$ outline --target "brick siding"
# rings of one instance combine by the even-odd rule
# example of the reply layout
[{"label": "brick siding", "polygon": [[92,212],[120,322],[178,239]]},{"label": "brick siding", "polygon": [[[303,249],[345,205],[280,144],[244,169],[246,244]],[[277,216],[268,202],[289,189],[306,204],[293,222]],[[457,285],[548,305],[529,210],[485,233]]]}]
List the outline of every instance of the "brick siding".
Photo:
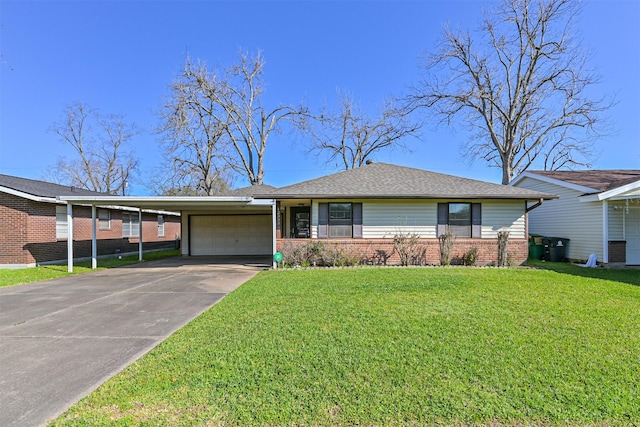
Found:
[{"label": "brick siding", "polygon": [[[353,254],[357,254],[364,264],[384,264],[386,258],[386,264],[400,264],[399,255],[394,252],[393,239],[321,239],[326,244],[338,246],[341,250]],[[454,243],[451,255],[451,264],[462,264],[462,259],[465,253],[473,247],[477,248],[477,265],[484,265],[497,264],[498,256],[498,239],[465,239],[457,238]],[[524,239],[517,239],[511,238],[508,244],[509,259],[513,265],[521,265],[526,262],[528,255],[528,241]],[[438,239],[420,239],[419,244],[425,248],[425,255],[422,263],[428,265],[440,265],[440,247]],[[277,239],[277,250],[281,252],[285,245],[302,245],[312,241],[319,241],[319,239]]]},{"label": "brick siding", "polygon": [[[67,239],[56,239],[56,204],[38,202],[0,192],[0,264],[16,264],[27,265],[67,260]],[[180,236],[180,217],[164,215],[164,237],[158,237],[157,215],[143,213],[142,233],[144,250],[159,249],[173,249],[176,244],[176,236]],[[111,210],[110,229],[96,229],[98,255],[132,252],[138,251],[138,238],[122,238],[122,211]],[[73,206],[74,224],[74,257],[79,258],[91,257],[91,207]]]}]

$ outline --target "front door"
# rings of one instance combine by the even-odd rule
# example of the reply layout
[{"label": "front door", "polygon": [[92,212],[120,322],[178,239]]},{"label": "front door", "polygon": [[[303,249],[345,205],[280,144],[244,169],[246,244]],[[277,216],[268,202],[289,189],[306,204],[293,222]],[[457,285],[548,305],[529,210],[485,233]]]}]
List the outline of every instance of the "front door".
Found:
[{"label": "front door", "polygon": [[291,238],[310,238],[310,207],[291,207]]}]

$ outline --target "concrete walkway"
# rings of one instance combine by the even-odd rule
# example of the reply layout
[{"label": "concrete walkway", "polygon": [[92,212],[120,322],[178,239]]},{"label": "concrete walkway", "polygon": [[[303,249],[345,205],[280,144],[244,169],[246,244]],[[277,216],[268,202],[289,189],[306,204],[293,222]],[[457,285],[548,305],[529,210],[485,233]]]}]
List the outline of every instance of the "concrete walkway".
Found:
[{"label": "concrete walkway", "polygon": [[210,258],[192,257],[153,261],[132,266],[95,272],[66,278],[0,289],[0,426],[39,426],[54,418],[116,373],[146,353],[174,332],[266,267],[265,260],[251,260],[232,258]]}]

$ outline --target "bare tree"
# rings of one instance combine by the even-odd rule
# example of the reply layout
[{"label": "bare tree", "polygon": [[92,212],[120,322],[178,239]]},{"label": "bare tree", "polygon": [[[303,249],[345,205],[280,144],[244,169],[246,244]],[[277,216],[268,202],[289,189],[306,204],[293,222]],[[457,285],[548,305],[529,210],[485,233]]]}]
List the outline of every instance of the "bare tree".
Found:
[{"label": "bare tree", "polygon": [[221,91],[226,89],[215,74],[210,74],[205,65],[201,63],[194,65],[188,57],[181,75],[170,85],[170,92],[160,113],[162,124],[158,130],[162,135],[165,163],[156,180],[155,186],[157,194],[174,195],[214,195],[226,190],[227,185],[222,185],[229,170],[229,144],[226,138],[228,122],[227,112],[220,106]]},{"label": "bare tree", "polygon": [[572,24],[579,11],[579,3],[573,0],[504,0],[500,7],[487,13],[476,39],[468,32],[445,29],[440,52],[428,56],[424,66],[426,77],[410,97],[414,107],[428,107],[445,122],[450,124],[455,119],[463,119],[472,130],[471,138],[464,148],[469,159],[483,159],[491,166],[502,168],[502,183],[507,184],[514,176],[538,162],[546,169],[552,170],[588,164],[593,137],[597,135],[597,125],[604,123],[598,115],[612,105],[604,99],[590,99],[588,91],[601,79],[586,67],[587,57],[572,36]]},{"label": "bare tree", "polygon": [[310,151],[327,155],[327,163],[338,161],[346,170],[362,166],[374,154],[385,149],[406,148],[402,138],[417,134],[420,125],[409,120],[407,112],[395,107],[392,102],[387,102],[377,117],[367,117],[348,95],[344,96],[339,96],[341,106],[339,112],[335,114],[323,114],[319,117],[313,118],[306,116],[300,116],[299,125],[311,138]]},{"label": "bare tree", "polygon": [[90,190],[115,194],[126,194],[127,187],[138,167],[138,161],[131,151],[125,151],[127,142],[139,132],[135,124],[127,124],[123,115],[103,115],[85,104],[76,102],[66,108],[60,121],[54,123],[50,129],[75,150],[78,157],[71,160],[63,158],[59,160],[53,171],[48,177],[54,181]]},{"label": "bare tree", "polygon": [[171,94],[162,114],[163,125],[161,129],[168,151],[168,156],[173,162],[176,169],[181,171],[179,177],[197,176],[206,189],[208,181],[221,177],[230,170],[244,177],[252,184],[262,184],[264,175],[264,162],[268,139],[272,132],[278,132],[281,121],[292,118],[305,110],[288,106],[280,106],[270,110],[262,106],[262,96],[264,92],[263,74],[264,60],[260,53],[252,57],[245,53],[239,53],[239,63],[223,71],[220,76],[216,71],[209,71],[204,63],[193,65],[188,58],[182,74],[172,86]]}]

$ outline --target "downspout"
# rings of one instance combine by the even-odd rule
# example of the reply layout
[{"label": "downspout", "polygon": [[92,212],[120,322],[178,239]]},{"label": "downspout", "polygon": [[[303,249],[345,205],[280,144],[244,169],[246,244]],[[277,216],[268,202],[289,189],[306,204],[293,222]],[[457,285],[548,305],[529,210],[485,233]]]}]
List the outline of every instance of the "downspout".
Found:
[{"label": "downspout", "polygon": [[529,207],[526,207],[526,213],[527,213],[536,208],[542,205],[542,204],[544,200],[543,198],[540,198],[538,202],[533,205]]}]

